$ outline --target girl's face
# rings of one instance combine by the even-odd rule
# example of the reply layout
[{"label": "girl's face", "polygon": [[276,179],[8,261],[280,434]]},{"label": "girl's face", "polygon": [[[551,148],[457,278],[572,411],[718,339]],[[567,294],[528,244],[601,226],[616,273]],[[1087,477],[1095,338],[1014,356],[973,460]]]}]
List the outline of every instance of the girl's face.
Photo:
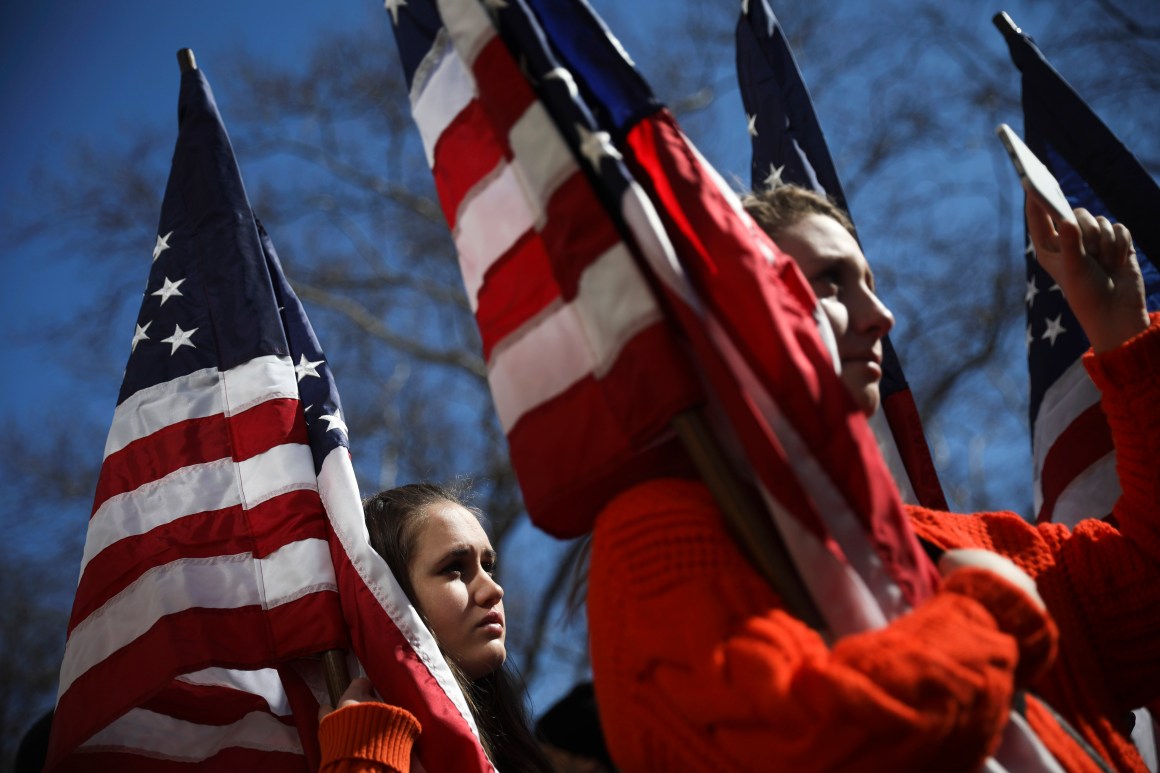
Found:
[{"label": "girl's face", "polygon": [[859,408],[868,416],[879,408],[883,350],[881,340],[894,325],[893,315],[876,295],[873,274],[856,240],[833,218],[819,214],[811,214],[780,230],[775,241],[781,250],[794,259],[813,288],[821,309],[828,319],[835,336],[840,364],[840,377]]},{"label": "girl's face", "polygon": [[420,520],[408,572],[418,609],[425,615],[446,657],[455,662],[469,680],[475,680],[499,668],[506,658],[506,625],[502,601],[503,590],[493,577],[496,554],[477,518],[463,507],[449,502],[428,506],[425,518]]}]

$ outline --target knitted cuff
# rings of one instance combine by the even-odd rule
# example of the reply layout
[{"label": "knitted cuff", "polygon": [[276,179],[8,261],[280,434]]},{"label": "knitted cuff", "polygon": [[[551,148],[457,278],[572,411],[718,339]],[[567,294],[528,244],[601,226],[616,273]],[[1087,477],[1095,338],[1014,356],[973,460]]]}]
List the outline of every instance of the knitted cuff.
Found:
[{"label": "knitted cuff", "polygon": [[413,715],[401,708],[377,702],[363,702],[341,708],[326,716],[320,723],[319,740],[322,752],[322,769],[335,762],[353,759],[377,762],[394,771],[408,770],[411,756],[411,748],[420,731],[420,725]]},{"label": "knitted cuff", "polygon": [[1150,327],[1112,350],[1098,355],[1089,350],[1084,357],[1084,364],[1096,385],[1103,391],[1122,387],[1140,379],[1140,373],[1160,373],[1160,312],[1153,312],[1149,315],[1151,322]]},{"label": "knitted cuff", "polygon": [[942,588],[944,592],[954,592],[968,597],[983,605],[994,619],[1000,631],[1016,639],[1019,652],[1019,659],[1014,676],[1016,688],[1032,684],[1055,660],[1058,638],[1058,631],[1052,619],[1022,590],[990,570],[967,567],[958,569],[944,579]]}]

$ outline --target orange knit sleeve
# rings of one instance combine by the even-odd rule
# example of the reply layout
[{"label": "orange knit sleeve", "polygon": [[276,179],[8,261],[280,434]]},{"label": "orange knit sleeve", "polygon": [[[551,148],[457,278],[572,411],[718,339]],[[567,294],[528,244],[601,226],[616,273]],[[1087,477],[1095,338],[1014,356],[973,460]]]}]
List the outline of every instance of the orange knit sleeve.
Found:
[{"label": "orange knit sleeve", "polygon": [[[1017,589],[981,570],[963,570],[932,600],[882,630],[847,637],[831,648],[813,631],[781,609],[777,597],[751,569],[731,541],[706,489],[701,484],[668,480],[639,485],[611,503],[597,519],[589,580],[589,625],[596,690],[606,737],[615,760],[623,769],[724,770],[975,770],[999,739],[1013,693],[1022,638],[1041,661],[1030,670],[1042,669],[1053,645],[1050,621]],[[1001,623],[988,607],[1002,607]]]},{"label": "orange knit sleeve", "polygon": [[322,753],[321,773],[406,773],[410,770],[411,748],[420,731],[420,725],[413,715],[401,708],[378,702],[363,702],[341,708],[322,718],[319,729],[319,741]]}]

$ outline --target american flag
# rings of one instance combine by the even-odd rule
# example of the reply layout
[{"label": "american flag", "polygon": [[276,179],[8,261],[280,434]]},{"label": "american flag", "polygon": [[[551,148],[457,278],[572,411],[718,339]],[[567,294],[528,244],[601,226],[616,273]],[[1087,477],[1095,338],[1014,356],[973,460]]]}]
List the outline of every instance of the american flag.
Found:
[{"label": "american flag", "polygon": [[746,477],[758,486],[830,628],[840,634],[880,624],[930,593],[934,571],[918,547],[869,428],[844,391],[818,334],[812,293],[792,261],[784,259],[742,210],[736,197],[697,153],[636,71],[621,46],[585,3],[510,0],[388,0],[387,5],[411,89],[412,107],[459,254],[467,291],[479,323],[494,398],[533,521],[549,532],[565,536],[586,532],[599,506],[633,480],[684,463],[665,426],[675,413],[707,400],[725,445],[744,451]]},{"label": "american flag", "polygon": [[[767,0],[748,0],[744,5],[735,31],[738,80],[752,145],[751,182],[754,191],[790,182],[826,195],[849,213],[849,207],[809,93],[785,34]],[[948,507],[926,441],[915,401],[889,336],[883,342],[882,410],[875,414],[870,423],[905,501],[944,511]]]},{"label": "american flag", "polygon": [[[1082,518],[1109,516],[1120,493],[1111,436],[1099,402],[1099,392],[1082,366],[1081,357],[1090,345],[1057,286],[1036,260],[1029,243],[1026,256],[1027,347],[1030,376],[1030,424],[1032,431],[1035,517],[1040,521],[1053,521],[1073,526]],[[1028,36],[1001,24],[1014,62],[1022,72],[1025,141],[1059,181],[1071,205],[1125,224],[1132,233],[1144,278],[1149,312],[1160,309],[1160,273],[1149,256],[1160,255],[1160,187],[1132,154],[1050,64]]]},{"label": "american flag", "polygon": [[417,715],[424,730],[416,754],[429,770],[488,770],[461,694],[429,633],[382,561],[369,547],[340,404],[331,371],[269,240],[250,209],[233,153],[206,78],[193,69],[182,74],[178,137],[147,283],[95,496],[61,672],[48,769],[153,770],[199,765],[203,769],[309,770],[317,767],[316,710],[323,690],[318,670],[302,660],[330,648],[352,649],[381,694]]}]

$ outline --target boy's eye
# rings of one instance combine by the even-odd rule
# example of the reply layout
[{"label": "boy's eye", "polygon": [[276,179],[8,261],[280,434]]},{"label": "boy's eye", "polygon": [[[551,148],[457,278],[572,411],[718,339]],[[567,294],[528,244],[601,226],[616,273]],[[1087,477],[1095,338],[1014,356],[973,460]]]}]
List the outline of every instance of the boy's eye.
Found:
[{"label": "boy's eye", "polygon": [[444,574],[452,574],[457,575],[462,573],[462,564],[459,562],[455,562],[442,567],[444,568],[439,571]]},{"label": "boy's eye", "polygon": [[820,273],[811,278],[811,285],[817,296],[822,297],[836,293],[841,285],[841,272],[837,269],[831,269]]}]

